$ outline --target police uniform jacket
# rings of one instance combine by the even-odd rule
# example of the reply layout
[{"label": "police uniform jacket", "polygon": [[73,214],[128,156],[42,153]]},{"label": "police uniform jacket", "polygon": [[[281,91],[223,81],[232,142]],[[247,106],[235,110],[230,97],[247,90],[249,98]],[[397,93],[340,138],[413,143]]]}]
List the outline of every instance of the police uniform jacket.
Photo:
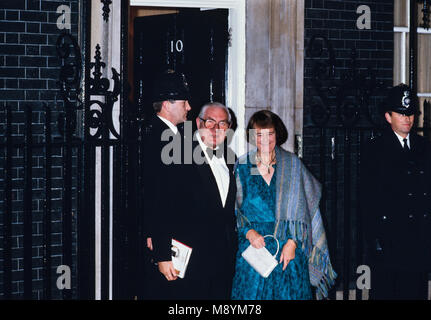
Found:
[{"label": "police uniform jacket", "polygon": [[430,143],[420,136],[412,132],[410,134],[410,151],[405,151],[394,132],[390,128],[383,131],[382,135],[370,141],[363,150],[361,160],[361,206],[365,224],[364,228],[367,244],[369,262],[382,264],[389,267],[414,270],[430,270],[431,260],[431,152]]}]

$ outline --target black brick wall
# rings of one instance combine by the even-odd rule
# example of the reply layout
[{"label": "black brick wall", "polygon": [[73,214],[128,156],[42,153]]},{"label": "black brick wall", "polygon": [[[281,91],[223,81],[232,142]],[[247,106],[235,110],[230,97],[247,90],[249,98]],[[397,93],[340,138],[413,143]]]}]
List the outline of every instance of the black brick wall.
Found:
[{"label": "black brick wall", "polygon": [[[51,125],[54,137],[58,137],[57,122],[58,112],[63,111],[58,90],[58,82],[61,60],[57,57],[55,44],[59,35],[65,31],[70,32],[76,37],[78,33],[78,9],[80,0],[62,1],[36,0],[0,0],[0,143],[5,143],[5,111],[8,107],[12,112],[13,130],[14,140],[19,141],[23,139],[25,118],[24,111],[27,105],[32,107],[33,141],[42,141],[45,117],[43,105],[48,105],[53,112]],[[12,276],[13,282],[11,295],[13,299],[23,298],[23,206],[24,152],[22,148],[13,148],[13,173],[12,253]],[[43,205],[45,181],[43,177],[45,172],[44,165],[45,157],[43,148],[35,148],[33,152],[32,183],[33,253],[33,299],[42,299],[43,275]],[[52,164],[52,233],[51,237],[52,245],[52,298],[61,299],[62,293],[55,287],[56,267],[61,264],[62,243],[61,233],[62,165],[62,149],[53,147]],[[4,186],[5,148],[0,146],[0,300],[3,293],[3,265],[4,205]],[[62,5],[71,7],[71,30],[59,30],[56,23],[59,16],[57,8]]]},{"label": "black brick wall", "polygon": [[[376,72],[378,80],[383,82],[385,87],[392,86],[393,68],[393,1],[388,0],[378,1],[363,1],[305,0],[305,6],[305,90],[304,94],[305,100],[304,127],[312,126],[310,106],[317,95],[312,86],[312,69],[315,59],[311,58],[306,49],[312,36],[323,36],[329,40],[334,50],[335,56],[335,79],[340,80],[342,74],[348,72],[351,64],[351,49],[356,48],[357,67],[361,72],[369,68]],[[361,5],[368,5],[371,10],[371,30],[359,30],[356,26],[356,20],[361,15],[356,13],[356,8]],[[381,98],[381,93],[375,91],[373,95],[372,110]],[[331,101],[333,107],[335,102]]]},{"label": "black brick wall", "polygon": [[[320,204],[324,217],[332,256],[336,270],[339,275],[338,285],[342,284],[345,261],[350,264],[350,277],[352,282],[356,277],[356,266],[361,263],[358,251],[357,233],[358,231],[356,187],[358,171],[359,137],[357,129],[353,131],[350,139],[351,149],[350,154],[352,163],[345,162],[345,155],[344,148],[345,138],[343,126],[336,117],[336,100],[334,95],[329,93],[327,105],[331,115],[327,124],[331,127],[339,126],[339,129],[330,129],[323,131],[326,135],[324,141],[323,158],[321,154],[320,136],[321,130],[316,128],[311,118],[313,110],[311,106],[317,102],[322,102],[316,90],[313,86],[313,68],[317,58],[312,58],[307,50],[310,40],[314,36],[326,37],[330,42],[333,48],[335,56],[335,75],[333,80],[325,82],[325,86],[321,88],[325,94],[329,92],[328,87],[337,87],[343,82],[342,77],[350,72],[352,63],[351,57],[353,47],[356,51],[356,69],[363,74],[369,68],[377,74],[377,81],[381,83],[382,89],[375,90],[370,97],[369,107],[376,121],[379,104],[383,101],[384,92],[383,88],[392,86],[393,76],[393,0],[365,1],[305,0],[305,24],[304,121],[303,137],[304,147],[304,161],[314,174],[323,184],[326,201]],[[361,5],[368,5],[371,10],[371,30],[359,30],[356,26],[357,18],[362,14],[357,14],[356,9]],[[351,257],[345,260],[344,254],[344,247],[345,243],[344,232],[346,228],[344,222],[346,206],[351,210],[350,239]],[[331,182],[333,173],[331,165],[331,137],[336,137],[338,141],[336,148],[337,172],[338,176],[336,181],[337,193],[333,192],[334,186]],[[349,204],[344,204],[345,177],[344,170],[347,165],[350,169],[350,184],[351,200]],[[360,120],[356,123],[355,127],[364,127],[372,125],[362,113]],[[331,199],[337,198],[337,207],[333,209]],[[329,57],[325,49],[322,56],[325,59]],[[325,171],[321,172],[321,160],[325,161],[323,167]],[[369,132],[365,132],[363,139],[369,136]],[[333,228],[335,222],[337,230]]]}]

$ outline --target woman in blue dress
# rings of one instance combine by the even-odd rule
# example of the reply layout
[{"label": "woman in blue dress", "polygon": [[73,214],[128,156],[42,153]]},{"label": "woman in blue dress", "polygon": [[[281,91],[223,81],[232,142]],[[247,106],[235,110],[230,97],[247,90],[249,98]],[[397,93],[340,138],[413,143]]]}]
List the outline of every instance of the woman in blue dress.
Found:
[{"label": "woman in blue dress", "polygon": [[[257,149],[251,151],[238,159],[235,170],[237,186],[237,195],[236,212],[238,229],[239,245],[236,261],[236,269],[233,284],[232,299],[247,300],[312,300],[311,284],[316,287],[316,295],[318,299],[327,297],[329,287],[333,285],[336,275],[330,262],[326,238],[319,210],[321,190],[320,184],[308,171],[299,159],[295,155],[284,150],[279,146],[287,140],[287,130],[282,121],[277,115],[267,110],[256,112],[251,118],[247,127],[247,135],[249,142],[256,145]],[[273,255],[277,249],[277,242],[273,239],[264,235],[273,235],[279,241],[280,250],[276,258],[279,263],[267,278],[262,277],[242,258],[241,253],[250,245],[256,248],[266,247]]]}]

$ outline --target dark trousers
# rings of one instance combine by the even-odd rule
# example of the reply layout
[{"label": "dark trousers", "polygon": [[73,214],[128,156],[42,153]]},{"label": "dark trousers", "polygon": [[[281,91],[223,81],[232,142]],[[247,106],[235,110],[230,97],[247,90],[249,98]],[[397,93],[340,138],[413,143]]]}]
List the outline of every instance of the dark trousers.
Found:
[{"label": "dark trousers", "polygon": [[371,278],[371,285],[370,298],[373,300],[428,300],[428,276],[427,272],[421,271],[413,271],[409,269],[397,269],[380,266],[376,266],[372,269]]},{"label": "dark trousers", "polygon": [[230,299],[232,283],[233,277],[226,274],[216,274],[194,279],[186,276],[184,279],[179,278],[173,281],[169,281],[159,272],[157,267],[153,266],[146,270],[146,276],[144,277],[143,290],[143,299],[146,300],[226,300]]}]

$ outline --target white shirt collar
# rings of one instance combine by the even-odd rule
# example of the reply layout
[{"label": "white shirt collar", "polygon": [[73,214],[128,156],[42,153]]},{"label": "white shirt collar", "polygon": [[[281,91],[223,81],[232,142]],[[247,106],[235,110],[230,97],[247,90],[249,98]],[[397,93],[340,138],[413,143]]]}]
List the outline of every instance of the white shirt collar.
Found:
[{"label": "white shirt collar", "polygon": [[157,115],[160,119],[161,120],[175,133],[173,134],[177,134],[178,132],[178,128],[173,123],[159,115]]},{"label": "white shirt collar", "polygon": [[[223,157],[219,158],[215,157],[209,158],[207,151],[208,146],[202,141],[199,131],[196,132],[196,138],[200,145],[204,153],[213,174],[219,191],[220,199],[224,208],[226,201],[229,188],[230,181],[229,170],[227,166]],[[219,149],[218,145],[215,149]]]},{"label": "white shirt collar", "polygon": [[[208,157],[207,152],[207,148],[211,148],[204,143],[198,130],[196,132],[196,136],[197,140],[199,143],[206,156]],[[219,146],[215,146],[217,147],[213,149],[215,150],[218,150],[219,148]]]},{"label": "white shirt collar", "polygon": [[[404,141],[403,143],[404,138],[394,131],[395,134],[403,147],[404,147]],[[410,144],[409,133],[406,137],[407,141],[407,145],[410,149]]]}]

